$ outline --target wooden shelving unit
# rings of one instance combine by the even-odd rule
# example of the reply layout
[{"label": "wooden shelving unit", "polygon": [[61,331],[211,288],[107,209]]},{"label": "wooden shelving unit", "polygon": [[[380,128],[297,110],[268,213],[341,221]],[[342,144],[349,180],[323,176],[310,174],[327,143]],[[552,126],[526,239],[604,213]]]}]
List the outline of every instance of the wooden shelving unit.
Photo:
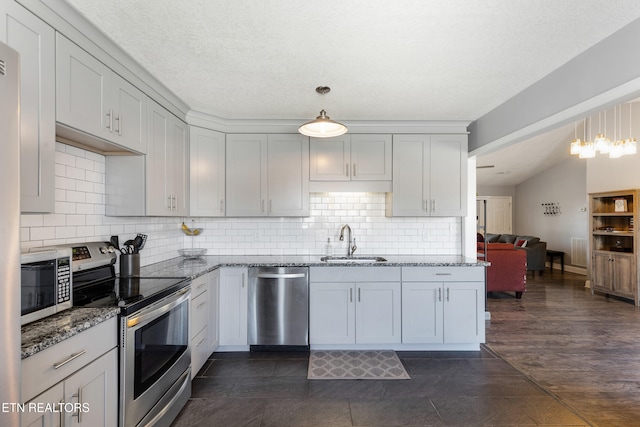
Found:
[{"label": "wooden shelving unit", "polygon": [[636,305],[640,305],[638,285],[640,283],[637,266],[638,242],[636,226],[638,213],[638,197],[640,190],[625,190],[623,191],[590,194],[590,241],[591,255],[590,278],[592,292],[600,292],[633,300]]}]

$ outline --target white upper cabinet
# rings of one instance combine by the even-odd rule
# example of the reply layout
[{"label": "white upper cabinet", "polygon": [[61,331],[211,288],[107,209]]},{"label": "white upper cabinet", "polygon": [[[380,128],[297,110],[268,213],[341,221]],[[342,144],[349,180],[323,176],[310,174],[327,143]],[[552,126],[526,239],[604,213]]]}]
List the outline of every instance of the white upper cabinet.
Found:
[{"label": "white upper cabinet", "polygon": [[467,135],[395,135],[393,145],[393,191],[389,198],[387,216],[465,216],[467,209]]},{"label": "white upper cabinet", "polygon": [[52,71],[55,67],[55,32],[50,26],[13,1],[5,1],[0,7],[0,40],[20,53],[20,101],[21,165],[20,164],[21,211],[32,213],[48,213],[54,211],[55,125],[55,75]]},{"label": "white upper cabinet", "polygon": [[212,217],[225,216],[225,135],[221,132],[190,126],[190,160],[189,164],[190,174],[190,209],[188,213],[192,216]]},{"label": "white upper cabinet", "polygon": [[228,134],[226,140],[226,198],[227,202],[226,216],[252,217],[267,216],[309,216],[309,147],[308,138],[297,134],[276,135],[246,134]]},{"label": "white upper cabinet", "polygon": [[151,102],[149,110],[149,127],[148,131],[149,139],[148,152],[146,158],[147,206],[146,215],[169,216],[186,216],[188,212],[188,178],[187,155],[188,151],[187,140],[187,128],[186,124],[155,102]]},{"label": "white upper cabinet", "polygon": [[392,135],[346,134],[338,137],[319,139],[321,138],[311,138],[310,147],[310,180],[315,181],[389,181],[392,177]]},{"label": "white upper cabinet", "polygon": [[147,155],[137,156],[106,156],[106,216],[187,216],[189,207],[188,146],[187,125],[157,103],[151,101],[149,107],[148,128],[149,142]]},{"label": "white upper cabinet", "polygon": [[147,96],[88,53],[58,33],[56,39],[56,121],[71,128],[117,144],[125,148],[145,154],[147,141],[146,131],[147,107]]}]

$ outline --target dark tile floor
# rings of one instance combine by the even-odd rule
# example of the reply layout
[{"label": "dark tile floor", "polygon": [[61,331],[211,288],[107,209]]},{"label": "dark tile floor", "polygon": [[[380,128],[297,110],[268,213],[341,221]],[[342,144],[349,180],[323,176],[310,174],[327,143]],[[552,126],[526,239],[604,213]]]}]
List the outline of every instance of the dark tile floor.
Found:
[{"label": "dark tile floor", "polygon": [[586,277],[569,273],[547,273],[542,276],[528,277],[528,290],[520,301],[506,294],[497,294],[487,301],[493,318],[487,324],[487,346],[478,352],[398,352],[412,379],[394,381],[322,380],[310,381],[306,379],[308,354],[304,353],[215,353],[193,381],[192,397],[174,423],[173,427],[198,426],[283,426],[600,426],[640,426],[640,341],[636,333],[640,320],[640,312],[630,303],[598,295],[593,296],[583,286]]}]

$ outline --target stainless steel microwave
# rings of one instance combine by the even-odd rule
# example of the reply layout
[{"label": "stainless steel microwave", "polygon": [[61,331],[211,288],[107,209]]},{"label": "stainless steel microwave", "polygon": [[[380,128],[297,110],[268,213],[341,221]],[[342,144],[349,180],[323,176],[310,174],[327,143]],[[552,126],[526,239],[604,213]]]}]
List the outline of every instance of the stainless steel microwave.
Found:
[{"label": "stainless steel microwave", "polygon": [[29,252],[21,254],[21,325],[38,320],[72,307],[72,277],[71,273],[72,253],[70,248],[34,248]]}]

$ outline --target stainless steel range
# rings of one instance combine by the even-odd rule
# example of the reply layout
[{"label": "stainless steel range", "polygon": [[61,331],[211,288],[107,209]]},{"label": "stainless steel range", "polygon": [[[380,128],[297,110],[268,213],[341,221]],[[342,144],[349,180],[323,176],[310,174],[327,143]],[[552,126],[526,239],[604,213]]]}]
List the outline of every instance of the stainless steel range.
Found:
[{"label": "stainless steel range", "polygon": [[119,359],[119,418],[121,427],[146,426],[169,426],[191,395],[189,332],[190,279],[133,277],[121,278],[115,275],[114,265],[118,251],[111,244],[103,242],[91,242],[72,246],[73,294],[74,306],[93,307],[117,306],[121,308],[120,318]]}]

